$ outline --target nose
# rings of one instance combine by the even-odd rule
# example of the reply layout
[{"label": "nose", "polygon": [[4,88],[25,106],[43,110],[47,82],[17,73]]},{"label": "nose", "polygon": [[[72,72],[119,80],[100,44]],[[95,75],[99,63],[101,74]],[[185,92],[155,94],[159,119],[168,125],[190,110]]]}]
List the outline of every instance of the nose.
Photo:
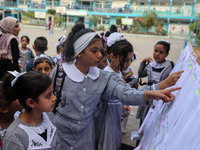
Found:
[{"label": "nose", "polygon": [[52,95],[52,100],[55,101],[56,99],[56,97],[53,93]]},{"label": "nose", "polygon": [[100,60],[102,57],[102,55],[100,51],[99,50],[97,56]]}]

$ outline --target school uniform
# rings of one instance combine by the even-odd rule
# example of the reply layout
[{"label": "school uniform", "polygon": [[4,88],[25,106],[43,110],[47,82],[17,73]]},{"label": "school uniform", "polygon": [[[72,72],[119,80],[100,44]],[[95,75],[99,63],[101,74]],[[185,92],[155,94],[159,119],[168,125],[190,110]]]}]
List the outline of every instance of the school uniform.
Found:
[{"label": "school uniform", "polygon": [[[120,150],[121,148],[121,121],[123,105],[118,99],[112,99],[108,100],[102,99],[99,105],[101,105],[95,114],[95,123],[96,149],[101,150],[112,150],[110,149],[116,150]],[[113,72],[113,74],[116,74],[123,82],[123,77],[121,73],[122,72],[117,73],[113,71],[113,70],[110,66],[106,66],[104,70],[106,71]]]},{"label": "school uniform", "polygon": [[10,125],[3,139],[3,150],[29,150],[34,149],[34,150],[38,149],[43,150],[59,150],[60,148],[59,140],[56,133],[56,127],[53,125],[48,116],[47,113],[42,113],[43,118],[42,122],[37,125],[32,126],[25,123],[21,121],[19,117]]},{"label": "school uniform", "polygon": [[[61,100],[58,105],[56,109],[55,119],[57,129],[61,144],[61,150],[67,150],[71,149],[78,150],[95,150],[94,113],[94,111],[101,98],[102,99],[108,100],[111,99],[118,99],[122,102],[126,104],[135,105],[146,105],[146,101],[144,99],[144,91],[139,91],[132,89],[127,85],[118,77],[110,72],[100,70],[96,67],[90,67],[88,74],[84,74],[77,69],[74,62],[72,63],[63,63],[63,68],[66,74],[66,75],[61,93]],[[55,80],[56,70],[56,66],[52,71],[50,75]]]},{"label": "school uniform", "polygon": [[[155,61],[150,62],[144,69],[145,63],[140,63],[140,66],[138,70],[138,74],[142,76],[139,77],[144,77],[148,76],[148,85],[146,86],[151,85],[157,83],[164,80],[168,77],[170,73],[173,68],[174,64],[172,61],[167,60],[162,63],[158,63]],[[138,109],[137,113],[136,118],[144,120],[145,117],[148,112],[148,111],[152,105],[152,102],[153,101],[149,102],[148,106],[140,106]]]}]

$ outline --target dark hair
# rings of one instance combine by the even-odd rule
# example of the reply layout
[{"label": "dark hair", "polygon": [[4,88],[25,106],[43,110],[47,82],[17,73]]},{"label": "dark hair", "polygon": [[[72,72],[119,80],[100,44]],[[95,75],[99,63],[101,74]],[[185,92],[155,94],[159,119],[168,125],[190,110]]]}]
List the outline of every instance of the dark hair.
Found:
[{"label": "dark hair", "polygon": [[102,59],[104,56],[107,56],[107,54],[106,50],[102,47],[100,50],[102,55]]},{"label": "dark hair", "polygon": [[170,49],[170,44],[168,42],[164,41],[158,41],[155,45],[154,47],[159,44],[164,46],[165,49],[168,54]]},{"label": "dark hair", "polygon": [[34,68],[36,68],[38,64],[45,62],[49,64],[52,69],[53,65],[52,63],[48,58],[44,57],[41,57],[37,59],[34,63]]},{"label": "dark hair", "polygon": [[3,108],[5,108],[11,105],[13,101],[17,100],[16,99],[15,93],[12,89],[11,85],[11,81],[15,78],[12,74],[8,73],[2,78],[2,81],[0,89],[1,89],[0,92],[0,106]]},{"label": "dark hair", "polygon": [[115,25],[111,25],[110,31],[113,32],[117,32],[117,26]]},{"label": "dark hair", "polygon": [[109,35],[112,33],[109,31],[107,31],[105,35],[106,38],[110,36]]},{"label": "dark hair", "polygon": [[28,42],[29,43],[30,42],[30,38],[28,36],[24,35],[21,37],[21,41],[24,37]]},{"label": "dark hair", "polygon": [[56,48],[56,52],[59,53],[61,52],[61,47],[63,47],[63,44],[59,45],[57,45]]},{"label": "dark hair", "polygon": [[[14,100],[18,99],[20,103],[27,111],[31,111],[31,107],[30,109],[26,104],[26,100],[29,98],[30,98],[37,102],[38,101],[38,97],[50,86],[52,82],[51,78],[47,75],[43,73],[35,71],[30,71],[26,73],[19,77],[13,87],[11,89],[11,78],[13,78],[13,75],[11,74],[7,74],[4,79],[6,81],[3,81],[4,85],[2,89],[6,91],[6,95],[10,94],[10,98],[11,96]],[[9,88],[9,90],[6,90],[6,88]]]},{"label": "dark hair", "polygon": [[134,50],[132,45],[129,41],[125,40],[120,40],[122,41],[117,42],[110,47],[107,47],[107,53],[108,55],[112,53],[115,57],[119,56],[123,56],[122,62],[120,59],[120,62],[119,67],[120,71],[122,71],[124,63],[125,63],[125,59],[127,58],[129,52],[133,52],[133,50]]},{"label": "dark hair", "polygon": [[[76,40],[83,35],[89,32],[94,32],[93,30],[89,29],[85,29],[85,27],[83,23],[78,23],[73,26],[71,31],[68,36],[64,44],[65,44],[63,52],[63,60],[67,62],[73,61],[75,58],[75,54],[74,47],[73,45]],[[88,46],[89,46],[93,43],[97,41],[96,39],[100,40],[100,36],[96,35],[93,39]]]},{"label": "dark hair", "polygon": [[37,37],[34,42],[35,48],[36,50],[40,52],[44,52],[46,50],[47,46],[48,43],[46,38],[42,36],[38,37]]}]

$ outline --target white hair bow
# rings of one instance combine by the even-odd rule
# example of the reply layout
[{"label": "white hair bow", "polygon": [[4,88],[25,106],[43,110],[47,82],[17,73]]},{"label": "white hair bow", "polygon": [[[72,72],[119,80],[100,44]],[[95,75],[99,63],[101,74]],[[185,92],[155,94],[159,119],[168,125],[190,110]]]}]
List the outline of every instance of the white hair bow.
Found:
[{"label": "white hair bow", "polygon": [[115,32],[111,34],[107,39],[107,46],[110,47],[117,42],[124,40],[126,40],[125,36],[124,38],[123,35],[120,33]]},{"label": "white hair bow", "polygon": [[16,71],[8,71],[8,73],[13,74],[11,75],[15,76],[15,78],[11,83],[11,87],[13,87],[16,82],[20,76],[21,76],[27,72],[24,72],[20,73],[15,70]]}]

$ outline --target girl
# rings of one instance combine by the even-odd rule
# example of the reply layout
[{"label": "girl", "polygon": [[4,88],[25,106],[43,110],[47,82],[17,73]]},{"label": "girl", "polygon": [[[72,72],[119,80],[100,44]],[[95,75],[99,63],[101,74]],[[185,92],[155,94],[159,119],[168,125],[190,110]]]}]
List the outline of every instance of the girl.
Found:
[{"label": "girl", "polygon": [[100,69],[104,69],[108,64],[107,58],[107,54],[104,48],[100,48],[102,49],[100,50],[102,55],[102,57],[100,62],[98,66],[96,66]]},{"label": "girl", "polygon": [[51,69],[52,71],[53,66],[52,62],[48,56],[44,54],[42,54],[40,55],[35,57],[33,65],[34,65],[34,69],[32,70],[37,71],[44,73],[48,75],[50,75]]},{"label": "girl", "polygon": [[[111,73],[101,70],[97,68],[102,56],[100,50],[102,46],[101,39],[93,30],[89,29],[85,29],[85,25],[79,23],[74,26],[69,34],[65,43],[65,48],[63,52],[63,61],[65,61],[62,65],[63,69],[66,74],[61,91],[61,95],[55,115],[56,119],[56,126],[58,130],[58,134],[61,141],[61,150],[70,149],[93,150],[95,149],[95,143],[94,122],[93,117],[96,106],[100,99],[109,99],[113,98],[118,99],[124,103],[128,104],[137,105],[145,105],[147,100],[156,99],[161,99],[164,101],[172,101],[174,97],[171,92],[181,88],[175,88],[166,90],[156,91],[146,91],[148,92],[134,90],[125,85],[117,76],[111,75]],[[50,76],[56,81],[56,67],[52,71]]]},{"label": "girl", "polygon": [[[154,49],[153,55],[154,61],[153,60],[151,57],[149,57],[145,59],[141,62],[138,70],[138,74],[139,78],[145,77],[148,76],[148,81],[147,85],[152,85],[153,83],[157,83],[166,79],[169,75],[172,69],[173,69],[174,63],[173,61],[166,60],[167,55],[168,56],[170,48],[171,43],[167,41],[162,40],[160,41],[159,41],[155,44]],[[147,105],[149,106],[142,107],[144,106],[139,107],[137,114],[137,118],[140,118],[142,123],[148,111],[152,104],[152,102],[151,102]]]},{"label": "girl", "polygon": [[[11,75],[9,79],[8,77],[5,81],[3,77],[3,84],[1,81],[0,86],[0,137],[3,139],[6,132],[9,126],[14,120],[14,116],[15,112],[21,110],[22,108],[21,104],[20,106],[18,99],[17,101],[14,96],[12,96],[11,86],[10,84],[6,85],[5,83],[7,82],[11,82],[14,78],[15,77]],[[6,95],[4,94],[7,93]]]},{"label": "girl", "polygon": [[35,58],[34,57],[32,50],[26,46],[29,44],[30,40],[28,36],[24,35],[25,36],[22,36],[20,41],[21,43],[21,47],[19,48],[20,52],[20,57],[18,61],[20,65],[20,71],[22,72],[26,71],[26,67],[29,61],[31,61]]},{"label": "girl", "polygon": [[1,81],[3,76],[5,75],[7,71],[13,71],[15,70],[20,71],[18,60],[19,58],[19,48],[18,46],[19,42],[18,37],[20,29],[21,30],[19,26],[19,22],[16,18],[12,17],[6,17],[0,21],[0,81]]},{"label": "girl", "polygon": [[[15,98],[19,100],[20,104],[25,108],[25,111],[19,115],[19,116],[9,127],[7,131],[3,140],[3,144],[4,150],[17,149],[23,150],[28,149],[50,149],[55,150],[59,149],[59,145],[58,140],[56,134],[56,127],[52,123],[49,118],[46,112],[50,112],[54,109],[55,103],[55,97],[53,93],[53,85],[51,80],[48,75],[39,72],[31,71],[30,72],[17,75],[14,80],[10,83],[9,81],[6,85],[11,85],[12,89],[11,89],[14,94]],[[7,74],[6,78],[10,78],[11,74]]]}]

